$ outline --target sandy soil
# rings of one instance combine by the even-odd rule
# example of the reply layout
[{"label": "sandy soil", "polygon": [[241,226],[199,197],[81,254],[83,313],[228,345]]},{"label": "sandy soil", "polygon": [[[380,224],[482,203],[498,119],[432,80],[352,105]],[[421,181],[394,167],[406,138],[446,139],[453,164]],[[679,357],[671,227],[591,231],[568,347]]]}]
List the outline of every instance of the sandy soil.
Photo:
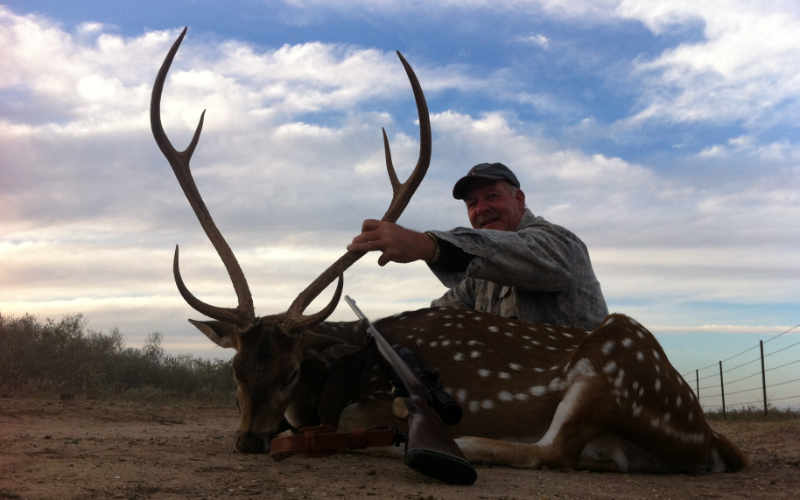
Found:
[{"label": "sandy soil", "polygon": [[293,458],[277,463],[268,456],[245,455],[233,452],[233,436],[238,414],[236,408],[212,408],[190,403],[174,406],[139,403],[80,400],[70,401],[4,398],[0,400],[0,498],[36,499],[109,498],[139,499],[208,498],[265,498],[298,499],[371,497],[409,499],[555,499],[580,498],[613,499],[644,498],[673,499],[706,498],[800,498],[800,421],[712,424],[715,429],[729,436],[750,456],[752,467],[736,474],[682,475],[650,475],[602,474],[573,471],[520,470],[503,467],[478,467],[478,483],[469,487],[446,486],[408,469],[398,459],[341,454],[322,459]]}]

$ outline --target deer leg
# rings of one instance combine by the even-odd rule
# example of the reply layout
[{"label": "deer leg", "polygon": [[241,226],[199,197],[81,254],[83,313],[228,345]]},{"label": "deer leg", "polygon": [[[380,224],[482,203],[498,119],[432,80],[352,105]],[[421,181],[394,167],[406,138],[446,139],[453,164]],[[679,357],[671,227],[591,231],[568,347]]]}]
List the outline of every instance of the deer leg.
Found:
[{"label": "deer leg", "polygon": [[401,429],[401,432],[405,432],[406,426],[405,420],[399,419],[393,414],[391,409],[394,398],[390,393],[386,392],[382,394],[373,394],[372,399],[366,397],[346,407],[342,412],[338,427],[338,430],[343,431],[358,428],[367,428],[379,425],[386,425],[390,423]]},{"label": "deer leg", "polygon": [[[555,412],[549,429],[537,443],[530,444],[516,443],[476,437],[464,437],[456,440],[470,462],[497,464],[528,468],[575,468],[580,464],[596,470],[607,470],[611,465],[588,459],[579,461],[580,454],[587,443],[599,433],[599,428],[591,422],[591,410],[586,403],[589,398],[590,385],[588,379],[579,379],[572,383],[564,395]],[[592,465],[589,461],[598,463]]]}]

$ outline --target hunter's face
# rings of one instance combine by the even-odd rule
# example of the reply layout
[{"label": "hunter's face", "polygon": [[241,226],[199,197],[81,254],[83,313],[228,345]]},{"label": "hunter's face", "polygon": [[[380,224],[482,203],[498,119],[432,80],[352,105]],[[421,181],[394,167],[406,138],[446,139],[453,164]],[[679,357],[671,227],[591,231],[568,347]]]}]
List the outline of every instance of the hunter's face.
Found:
[{"label": "hunter's face", "polygon": [[468,216],[473,228],[478,229],[491,229],[505,231],[514,231],[518,224],[525,209],[525,200],[524,193],[517,189],[513,195],[504,180],[475,179],[471,184],[464,200],[468,211]]}]

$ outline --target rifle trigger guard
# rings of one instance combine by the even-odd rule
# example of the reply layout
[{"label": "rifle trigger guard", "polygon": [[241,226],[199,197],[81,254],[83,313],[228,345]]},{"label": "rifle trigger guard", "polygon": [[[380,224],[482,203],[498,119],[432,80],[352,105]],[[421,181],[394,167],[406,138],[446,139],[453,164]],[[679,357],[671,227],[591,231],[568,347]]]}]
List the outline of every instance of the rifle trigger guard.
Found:
[{"label": "rifle trigger guard", "polygon": [[395,433],[392,446],[399,447],[408,442],[408,435],[400,432],[398,427],[394,426],[390,427],[395,430]]}]

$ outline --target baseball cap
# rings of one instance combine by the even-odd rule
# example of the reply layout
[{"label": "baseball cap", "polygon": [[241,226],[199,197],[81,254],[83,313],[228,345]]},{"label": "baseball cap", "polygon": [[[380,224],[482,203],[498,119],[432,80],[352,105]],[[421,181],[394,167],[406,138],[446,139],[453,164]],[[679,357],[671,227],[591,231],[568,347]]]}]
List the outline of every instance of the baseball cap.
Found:
[{"label": "baseball cap", "polygon": [[464,199],[467,194],[469,184],[475,179],[504,180],[516,188],[520,187],[519,181],[511,170],[502,163],[484,163],[473,166],[466,175],[457,181],[453,189],[453,198],[460,200]]}]

